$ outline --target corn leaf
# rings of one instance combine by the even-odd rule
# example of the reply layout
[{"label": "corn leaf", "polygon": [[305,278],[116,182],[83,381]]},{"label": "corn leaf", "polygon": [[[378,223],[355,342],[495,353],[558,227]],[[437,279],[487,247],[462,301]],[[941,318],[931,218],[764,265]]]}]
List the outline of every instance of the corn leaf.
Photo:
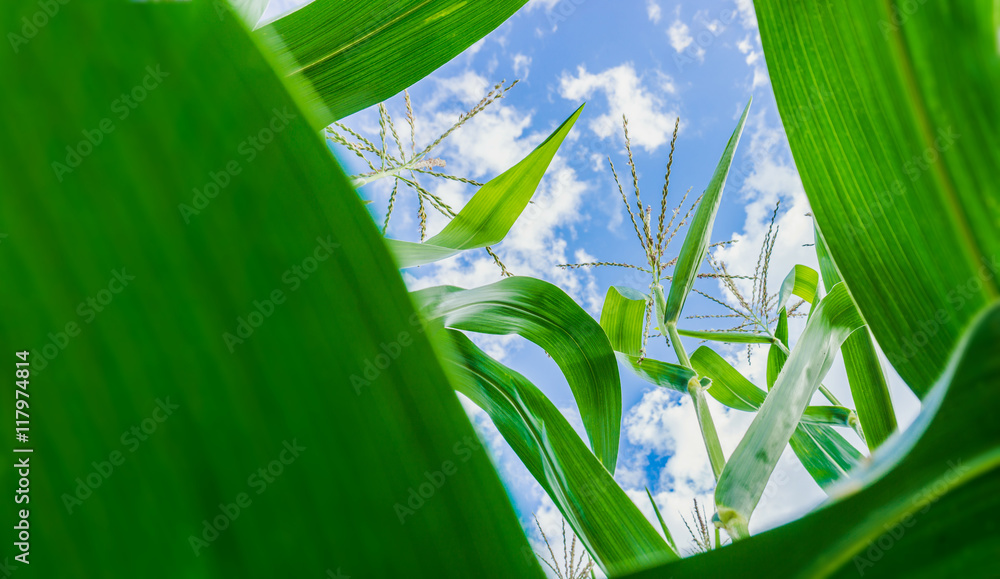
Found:
[{"label": "corn leaf", "polygon": [[[11,194],[0,196],[0,270],[4,271],[0,336],[13,390],[14,348],[29,350],[31,422],[29,452],[15,455],[30,462],[30,512],[30,565],[15,561],[16,546],[5,546],[4,574],[24,578],[84,577],[139,578],[409,576],[417,569],[438,569],[452,576],[543,576],[490,459],[467,419],[427,338],[412,321],[414,312],[397,269],[350,183],[241,22],[207,2],[140,3],[83,2],[66,5],[29,44],[0,52],[0,68],[19,88],[5,91],[0,127],[18,140],[0,159],[0,181]],[[4,30],[40,10],[35,2],[4,3]],[[269,144],[249,160],[239,150],[263,130],[271,131]],[[114,102],[135,87],[148,91],[135,109]],[[306,260],[317,265],[307,279],[291,272]],[[5,468],[4,484],[13,497],[14,471]],[[13,433],[13,410],[2,426]]]},{"label": "corn leaf", "polygon": [[780,309],[786,306],[788,301],[792,295],[796,295],[810,304],[814,303],[817,293],[819,281],[819,274],[813,269],[803,265],[795,265],[783,281],[779,291],[779,296],[776,308]]},{"label": "corn leaf", "polygon": [[768,70],[790,146],[816,221],[825,236],[830,253],[884,354],[913,392],[922,398],[943,370],[949,354],[974,314],[1000,295],[997,274],[1000,269],[1000,203],[996,170],[1000,161],[1000,60],[997,49],[996,3],[990,0],[907,2],[899,0],[871,2],[860,0],[827,3],[820,7],[792,0],[761,0],[755,3]]},{"label": "corn leaf", "polygon": [[448,357],[456,368],[456,388],[485,411],[529,471],[548,494],[599,566],[607,575],[620,574],[678,558],[596,457],[587,447],[557,408],[527,379],[486,355],[460,332],[448,330],[454,349]]},{"label": "corn leaf", "polygon": [[796,345],[748,430],[729,460],[719,480],[715,495],[719,516],[728,529],[745,530],[750,517],[785,446],[794,433],[802,414],[830,367],[842,342],[863,324],[844,285],[838,283],[816,307]]},{"label": "corn leaf", "polygon": [[[800,423],[796,428],[789,442],[790,447],[815,481],[825,490],[833,483],[845,477],[862,460],[863,455],[840,434],[828,426],[807,424],[805,417],[811,410],[807,408]],[[814,306],[820,291],[818,274],[808,266],[796,265],[783,282],[778,301],[779,317],[774,335],[786,349],[789,345],[786,304],[791,295],[797,295]],[[766,377],[768,390],[772,389],[788,357],[786,350],[773,343],[769,350]],[[847,424],[854,427],[848,414]]]},{"label": "corn leaf", "polygon": [[600,324],[607,335],[613,349],[626,355],[635,357],[639,356],[643,345],[643,329],[648,300],[646,296],[639,291],[626,287],[612,286],[608,288],[601,312]]},{"label": "corn leaf", "polygon": [[597,322],[558,287],[538,279],[523,277],[511,277],[493,284],[468,290],[451,287],[431,288],[413,293],[430,319],[441,319],[447,328],[498,335],[517,334],[543,348],[557,363],[565,376],[575,398],[594,453],[612,474],[615,469],[618,451],[622,409],[621,385],[615,356],[607,337]]},{"label": "corn leaf", "polygon": [[[841,348],[850,387],[866,443],[872,451],[882,444],[897,428],[896,416],[889,393],[888,385],[869,330],[866,328],[851,335],[844,343]],[[816,229],[816,248],[824,283],[828,288],[841,282],[841,277],[827,249],[822,234]]]},{"label": "corn leaf", "polygon": [[314,0],[312,3],[261,28],[256,32],[274,47],[281,62],[287,62],[286,74],[305,81],[314,90],[307,103],[315,119],[314,128],[320,128],[399,93],[443,65],[496,28],[525,4],[526,0],[496,0],[489,2],[470,2],[466,0]]},{"label": "corn leaf", "polygon": [[773,341],[769,335],[762,334],[739,332],[718,332],[678,329],[677,333],[682,336],[727,343],[769,344]]},{"label": "corn leaf", "polygon": [[665,538],[675,553],[679,552],[668,527],[665,522],[653,497],[647,486],[646,492],[665,537]]},{"label": "corn leaf", "polygon": [[[843,476],[861,460],[862,456],[844,437],[825,424],[849,425],[850,410],[840,407],[808,406],[802,414],[789,443],[802,464],[817,483],[823,488]],[[724,405],[738,410],[751,412],[759,410],[768,394],[753,384],[716,352],[703,345],[691,355],[691,363],[700,375],[711,378],[711,385],[707,392]]]},{"label": "corn leaf", "polygon": [[[269,0],[229,0],[233,9],[243,20],[246,25],[251,29],[256,27],[267,7]],[[216,6],[216,11],[223,10],[220,6]]]},{"label": "corn leaf", "polygon": [[463,208],[444,228],[441,232],[422,243],[417,243],[398,240],[387,240],[401,268],[422,265],[443,259],[467,250],[497,244],[505,237],[532,197],[557,150],[583,110],[582,104],[577,110],[527,156],[516,165],[483,185]]},{"label": "corn leaf", "polygon": [[681,393],[687,393],[689,380],[696,377],[696,373],[686,367],[649,358],[644,358],[640,364],[638,356],[629,356],[620,352],[616,352],[616,357],[639,377],[652,384],[668,388]]},{"label": "corn leaf", "polygon": [[734,131],[730,138],[709,184],[702,197],[681,248],[670,285],[662,321],[668,324],[675,324],[679,318],[687,297],[693,287],[699,269],[705,258],[716,216],[725,184],[745,123],[752,101],[752,97],[748,102]]},{"label": "corn leaf", "polygon": [[628,576],[634,579],[719,577],[733,575],[808,578],[843,577],[889,578],[984,577],[994,573],[1000,528],[991,515],[1000,511],[1000,493],[995,492],[1000,470],[1000,422],[994,417],[1000,387],[1000,356],[995,355],[1000,338],[1000,306],[995,305],[974,318],[937,383],[927,394],[920,414],[907,430],[892,437],[876,451],[872,462],[855,470],[854,478],[837,488],[828,504],[804,518],[718,550]]}]

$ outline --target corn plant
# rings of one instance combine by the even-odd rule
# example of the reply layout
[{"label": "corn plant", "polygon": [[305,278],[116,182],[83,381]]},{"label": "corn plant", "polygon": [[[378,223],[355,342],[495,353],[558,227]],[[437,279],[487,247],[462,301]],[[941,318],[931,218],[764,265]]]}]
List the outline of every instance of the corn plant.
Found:
[{"label": "corn plant", "polygon": [[[0,338],[30,365],[34,452],[18,458],[30,463],[30,512],[13,571],[26,577],[320,576],[324,575],[543,577],[543,573],[491,462],[452,391],[456,388],[485,409],[599,567],[611,576],[654,577],[773,576],[995,576],[1000,426],[994,415],[1000,389],[997,168],[1000,149],[990,128],[1000,116],[1000,77],[994,3],[933,1],[902,11],[902,3],[849,1],[818,7],[788,0],[758,0],[755,9],[778,104],[814,215],[821,273],[796,266],[778,291],[776,321],[706,335],[682,327],[683,309],[707,256],[712,224],[743,120],[730,140],[690,223],[673,270],[648,291],[619,291],[628,333],[593,319],[556,286],[516,276],[478,289],[435,288],[408,295],[397,269],[499,243],[528,200],[579,110],[523,161],[484,185],[443,231],[419,244],[383,238],[317,131],[353,112],[392,97],[465,49],[512,14],[524,2],[320,1],[251,32],[260,3],[240,3],[243,19],[207,2],[67,4],[31,41],[0,52],[0,67],[13,79],[0,125],[19,140],[0,161],[0,179],[11,193],[0,198],[0,269],[8,273]],[[668,528],[654,529],[614,480],[621,415],[619,362],[693,399],[717,483],[712,521],[734,544],[681,558]],[[807,468],[833,415],[861,429],[871,454],[844,468],[840,450],[831,455],[827,504],[797,521],[751,537],[747,525],[780,452],[790,443]],[[462,331],[521,334],[551,353],[567,377],[584,420],[588,446],[534,384],[482,353]],[[768,347],[767,391],[750,384],[707,346],[687,354],[682,337]],[[705,396],[722,396],[756,416],[731,457],[719,450]],[[924,406],[907,431],[897,432],[874,348],[875,342]],[[843,354],[857,411],[808,410],[837,351]],[[111,133],[102,128],[109,104],[158,65],[170,76]],[[178,408],[133,455],[115,455],[120,435],[161,405]],[[675,363],[639,357],[648,302],[652,324],[669,340]],[[242,141],[279,121],[284,128],[255,159],[229,170]],[[92,325],[75,323],[75,303],[113,286],[122,288]],[[786,326],[791,295],[810,303],[805,329],[792,347]],[[282,472],[260,497],[247,494],[247,475],[273,462]],[[23,0],[4,7],[5,30],[20,30],[40,5]],[[321,265],[291,290],[282,274],[322,255]],[[94,539],[94,528],[122,530],[115,550]],[[194,198],[199,211],[190,221],[173,212]]]}]

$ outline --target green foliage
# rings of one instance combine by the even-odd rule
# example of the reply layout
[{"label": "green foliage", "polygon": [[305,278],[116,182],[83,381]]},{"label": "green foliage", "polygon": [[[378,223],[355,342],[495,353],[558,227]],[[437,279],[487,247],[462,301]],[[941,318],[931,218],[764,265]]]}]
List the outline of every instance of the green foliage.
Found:
[{"label": "green foliage", "polygon": [[317,129],[396,95],[453,58],[497,27],[524,5],[527,0],[495,0],[487,3],[462,0],[314,0],[312,3],[256,31],[275,51],[287,75],[304,81],[311,89],[307,102]]},{"label": "green foliage", "polygon": [[[15,563],[10,526],[5,553],[16,577],[322,577],[329,568],[354,576],[400,577],[433,568],[453,576],[542,576],[502,486],[416,319],[398,271],[356,194],[302,111],[240,23],[207,2],[155,3],[75,3],[18,53],[0,50],[0,67],[22,86],[4,93],[3,131],[19,140],[0,160],[0,180],[11,194],[0,196],[1,268],[5,273],[0,340],[13,389],[14,349],[30,349],[31,443],[31,566]],[[51,164],[109,117],[115,128],[69,173],[57,176]],[[162,82],[123,120],[108,107],[151,72],[163,71]],[[240,169],[212,200],[186,222],[178,207],[209,187],[231,162]],[[94,318],[81,317],[76,306],[108,286],[122,290]],[[249,160],[238,151],[248,135],[279,126],[272,143]],[[443,470],[449,461],[456,470],[421,506],[410,494]],[[282,274],[308,257],[320,261],[317,271],[293,290]],[[132,454],[121,438],[142,424],[157,426]],[[398,344],[398,358],[371,377],[384,345]],[[204,538],[206,525],[220,525],[217,538],[195,552],[189,537]],[[178,407],[161,424],[153,421],[159,400]],[[284,469],[261,491],[259,468]],[[252,311],[251,322],[270,311],[260,326],[237,330]],[[225,521],[235,504],[244,493],[251,503]],[[395,506],[419,505],[401,521]],[[5,431],[13,432],[13,411],[4,418]],[[371,382],[356,392],[353,377]],[[293,458],[284,443],[304,449]],[[3,476],[12,500],[14,478]],[[243,336],[229,348],[224,335]]]},{"label": "green foliage", "polygon": [[608,339],[596,321],[559,288],[541,280],[525,277],[512,277],[483,287],[467,290],[451,287],[428,288],[415,293],[414,298],[423,305],[429,319],[439,319],[448,328],[498,335],[517,334],[542,347],[557,363],[565,375],[576,400],[594,452],[608,471],[614,472],[617,460],[621,423],[621,389],[617,365]]},{"label": "green foliage", "polygon": [[587,448],[560,412],[537,388],[521,375],[490,358],[461,333],[449,329],[455,352],[450,359],[457,369],[456,388],[485,410],[520,459],[550,497],[603,571],[614,576],[678,558],[664,541],[596,457]]},{"label": "green foliage", "polygon": [[501,242],[532,197],[557,150],[583,110],[582,104],[567,120],[520,162],[482,186],[472,198],[440,232],[423,243],[389,240],[389,245],[402,268],[434,262],[470,249],[489,246]]},{"label": "green foliage", "polygon": [[921,398],[926,395],[974,314],[999,296],[996,259],[1000,254],[1000,207],[995,172],[1000,163],[1000,106],[1000,60],[997,55],[996,4],[990,0],[909,2],[833,2],[817,8],[792,0],[761,0],[755,4],[767,65],[789,142],[818,226],[826,240],[831,255],[881,349],[908,386]]}]

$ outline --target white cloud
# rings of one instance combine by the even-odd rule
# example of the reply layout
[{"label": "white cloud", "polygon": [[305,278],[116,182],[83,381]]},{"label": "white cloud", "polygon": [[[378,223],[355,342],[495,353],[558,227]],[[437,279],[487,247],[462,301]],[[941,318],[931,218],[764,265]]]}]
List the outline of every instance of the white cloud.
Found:
[{"label": "white cloud", "polygon": [[746,56],[745,61],[748,66],[753,70],[752,90],[770,83],[768,76],[759,34],[752,36],[749,32],[737,45],[738,50]]},{"label": "white cloud", "polygon": [[[675,19],[667,31],[671,46],[675,49],[676,52],[681,53],[695,41],[691,35],[689,27],[679,19]],[[702,49],[702,54],[705,52]]]},{"label": "white cloud", "polygon": [[661,8],[656,0],[647,0],[647,15],[650,21],[654,23],[659,23],[661,16]]},{"label": "white cloud", "polygon": [[526,80],[528,76],[532,62],[532,57],[520,53],[516,53],[512,59],[512,66],[516,77],[522,80]]},{"label": "white cloud", "polygon": [[608,112],[593,119],[589,124],[590,129],[601,138],[621,137],[621,115],[625,114],[629,118],[630,136],[633,143],[651,152],[668,142],[677,112],[677,103],[668,103],[663,95],[672,95],[676,90],[670,77],[654,71],[652,83],[637,73],[632,63],[625,63],[595,74],[588,72],[584,66],[579,66],[575,75],[564,72],[560,79],[559,91],[563,98],[574,101],[592,98],[601,93],[606,97]]},{"label": "white cloud", "polygon": [[734,0],[741,20],[741,25],[746,29],[756,29],[758,26],[752,0]]}]

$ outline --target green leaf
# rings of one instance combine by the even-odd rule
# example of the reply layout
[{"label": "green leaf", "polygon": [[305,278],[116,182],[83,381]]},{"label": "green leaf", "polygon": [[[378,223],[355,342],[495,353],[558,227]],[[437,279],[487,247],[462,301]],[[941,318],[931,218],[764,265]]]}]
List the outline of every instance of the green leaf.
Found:
[{"label": "green leaf", "polygon": [[783,281],[779,292],[779,296],[776,308],[779,309],[785,307],[789,298],[794,294],[809,303],[813,304],[817,295],[819,279],[819,274],[813,269],[803,265],[795,265]]},{"label": "green leaf", "polygon": [[584,426],[595,454],[612,474],[616,465],[621,424],[622,400],[620,380],[615,356],[607,337],[597,322],[558,287],[538,279],[526,277],[511,277],[492,284],[467,291],[452,287],[421,290],[413,294],[418,303],[424,304],[429,316],[442,319],[445,326],[454,329],[498,335],[517,334],[540,346],[553,358],[565,375],[578,405]]},{"label": "green leaf", "polygon": [[681,248],[670,286],[662,321],[667,324],[676,324],[688,295],[692,289],[700,267],[705,258],[717,212],[725,184],[752,101],[752,97],[748,102],[736,127],[728,142],[708,187],[702,197]]},{"label": "green leaf", "polygon": [[947,357],[974,314],[1000,296],[997,274],[1000,269],[1000,187],[995,175],[1000,159],[1000,79],[995,2],[984,0],[960,2],[832,2],[820,8],[792,0],[761,0],[755,3],[768,70],[793,155],[812,209],[832,256],[883,352],[914,393],[923,397],[944,368]]},{"label": "green leaf", "polygon": [[639,291],[626,287],[612,286],[608,289],[601,312],[600,323],[608,337],[613,349],[631,357],[639,357],[643,344],[643,331],[648,300],[646,296]]},{"label": "green leaf", "polygon": [[676,553],[680,553],[665,522],[661,515],[656,503],[647,487],[646,489],[647,495],[653,507],[656,516],[666,539],[671,548]]},{"label": "green leaf", "polygon": [[710,378],[712,382],[707,392],[717,400],[724,405],[738,410],[751,412],[757,410],[764,402],[766,394],[753,384],[715,351],[706,346],[701,346],[691,354],[690,359],[692,365],[699,375]]},{"label": "green leaf", "polygon": [[773,344],[769,347],[766,372],[766,379],[768,391],[772,388],[773,384],[781,370],[788,356],[786,352],[789,343],[788,336],[788,318],[786,309],[782,306],[778,311],[778,319],[774,333],[775,337],[781,344]]},{"label": "green leaf", "polygon": [[[841,348],[850,387],[865,440],[872,452],[879,446],[897,429],[896,418],[885,375],[869,330],[866,328],[851,335],[844,343]],[[829,288],[841,281],[841,277],[827,249],[822,234],[816,229],[815,242],[817,254],[825,285]]]},{"label": "green leaf", "polygon": [[[228,0],[233,9],[243,20],[246,25],[251,29],[256,27],[267,7],[269,0]],[[216,6],[216,10],[224,10],[220,6]]]},{"label": "green leaf", "polygon": [[[0,181],[11,194],[0,196],[0,268],[4,273],[0,334],[11,402],[17,349],[30,350],[30,444],[30,492],[31,565],[15,562],[10,517],[5,552],[14,577],[204,578],[215,577],[322,577],[331,569],[351,576],[402,577],[430,568],[461,576],[543,576],[497,475],[418,323],[397,269],[346,177],[241,22],[207,2],[140,3],[82,2],[66,5],[30,43],[0,53],[0,67],[19,88],[5,91],[2,131],[18,141],[0,157]],[[273,140],[251,160],[239,152],[249,136],[274,128]],[[20,14],[4,9],[4,30],[19,30],[21,17],[40,12],[37,4],[18,3]],[[429,497],[412,498],[430,479],[447,481]],[[305,261],[318,264],[306,279],[291,272]],[[147,91],[135,109],[117,99]],[[3,417],[4,431],[13,433],[14,411]],[[3,480],[13,499],[14,469]],[[395,359],[382,367],[387,346]],[[179,204],[192,206],[186,221]]]},{"label": "green leaf", "polygon": [[748,430],[732,455],[718,482],[715,495],[719,515],[724,525],[738,534],[745,533],[747,523],[785,446],[789,442],[805,409],[830,367],[842,342],[863,324],[844,285],[838,283],[816,307],[796,345]]},{"label": "green leaf", "polygon": [[[849,425],[850,410],[838,407],[815,407],[809,406],[802,414],[789,443],[802,464],[824,490],[829,484],[842,477],[861,460],[862,455],[831,427],[816,423],[835,423]],[[711,383],[708,393],[728,407],[743,411],[757,411],[763,403],[767,394],[752,383],[716,352],[703,345],[691,355],[691,363],[699,374],[710,379]]]},{"label": "green leaf", "polygon": [[[863,459],[863,455],[840,434],[828,426],[807,424],[804,417],[811,412],[809,407],[804,414],[788,443],[812,478],[825,490],[833,483],[843,478]],[[772,344],[769,349],[766,376],[768,389],[771,390],[787,359],[788,331],[786,306],[789,295],[798,295],[813,305],[819,293],[818,276],[815,271],[804,266],[796,266],[789,274],[783,284],[778,303],[779,317],[774,336],[781,344]],[[847,425],[854,427],[848,415]]]},{"label": "green leaf", "polygon": [[687,393],[688,384],[691,379],[696,377],[696,373],[688,368],[676,364],[668,363],[648,358],[643,359],[640,365],[638,356],[630,356],[616,351],[617,358],[638,376],[648,382],[683,393]]},{"label": "green leaf", "polygon": [[854,479],[840,487],[831,502],[804,518],[718,550],[629,576],[634,579],[723,577],[732,575],[790,577],[979,577],[991,575],[996,565],[996,545],[1000,543],[1000,528],[990,516],[1000,510],[1000,494],[995,491],[1000,470],[1000,422],[994,417],[1000,390],[1000,357],[996,356],[996,346],[1000,341],[1000,306],[995,305],[976,317],[959,343],[937,384],[929,392],[919,415],[907,430],[889,439],[874,456],[874,462],[856,470]]},{"label": "green leaf", "polygon": [[444,228],[441,232],[422,243],[388,240],[389,245],[402,268],[422,265],[446,258],[465,250],[493,245],[503,240],[534,194],[553,157],[584,108],[582,104],[577,110],[527,156],[516,165],[483,185],[463,208]]},{"label": "green leaf", "polygon": [[721,332],[686,330],[678,328],[677,333],[682,336],[727,343],[769,344],[773,341],[769,335],[762,334],[735,332]]},{"label": "green leaf", "polygon": [[460,332],[447,330],[455,349],[450,357],[456,369],[456,388],[487,412],[501,434],[556,505],[601,569],[610,576],[625,573],[678,558],[600,462],[590,451],[557,408],[527,379],[489,357]]},{"label": "green leaf", "polygon": [[257,33],[272,44],[290,76],[304,80],[314,91],[307,103],[315,119],[314,127],[318,128],[398,94],[449,61],[496,28],[525,4],[526,0],[497,0],[487,3],[464,0],[314,0],[312,3],[261,28]]}]

